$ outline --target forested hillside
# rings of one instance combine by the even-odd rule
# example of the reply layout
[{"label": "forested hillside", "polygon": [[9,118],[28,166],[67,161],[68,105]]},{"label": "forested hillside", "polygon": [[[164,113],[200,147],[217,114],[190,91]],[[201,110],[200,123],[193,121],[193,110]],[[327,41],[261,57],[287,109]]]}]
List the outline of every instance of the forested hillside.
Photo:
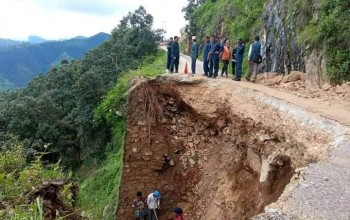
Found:
[{"label": "forested hillside", "polygon": [[[82,59],[64,63],[59,67],[52,67],[47,74],[38,76],[31,81],[27,87],[8,93],[0,94],[0,149],[5,156],[5,160],[11,161],[16,156],[20,158],[22,168],[13,173],[13,168],[2,168],[0,162],[0,186],[6,183],[7,189],[0,191],[0,213],[9,216],[14,215],[13,208],[19,211],[14,214],[29,213],[29,207],[13,202],[20,193],[31,187],[35,187],[46,179],[53,179],[61,174],[60,168],[46,167],[46,165],[58,163],[66,171],[71,170],[75,171],[80,170],[83,191],[90,194],[81,196],[80,205],[89,211],[85,214],[100,220],[103,213],[103,219],[113,219],[116,207],[117,187],[116,182],[120,177],[120,163],[123,128],[123,116],[116,113],[115,117],[120,121],[117,127],[104,114],[114,114],[113,105],[108,109],[103,108],[96,112],[97,108],[108,92],[119,82],[116,89],[121,94],[118,103],[122,103],[124,92],[129,85],[130,81],[127,75],[132,74],[131,70],[139,68],[142,63],[152,64],[156,58],[163,57],[163,53],[158,52],[157,43],[161,38],[162,31],[152,29],[153,19],[142,6],[133,13],[129,13],[112,32],[112,37],[97,48],[88,52]],[[41,170],[48,170],[51,176],[33,175],[38,172],[37,168]],[[23,178],[35,178],[21,189]],[[92,198],[105,195],[98,204],[92,204]],[[94,175],[94,169],[99,174],[87,182],[83,180]],[[108,156],[113,157],[112,163],[103,162]],[[105,186],[96,186],[96,181],[104,182]],[[10,186],[18,184],[15,192]],[[123,72],[124,81],[118,82]],[[64,174],[65,179],[71,176]],[[4,207],[1,204],[12,204]],[[105,211],[106,204],[110,208]],[[10,153],[13,148],[18,150]],[[101,194],[96,195],[98,189]]]},{"label": "forested hillside", "polygon": [[188,4],[184,9],[185,17],[189,22],[187,29],[188,36],[195,35],[201,38],[206,35],[215,34],[222,38],[227,37],[234,43],[240,36],[249,45],[253,40],[255,35],[260,35],[263,45],[263,59],[262,72],[277,72],[287,74],[294,70],[307,72],[309,80],[319,86],[326,81],[337,83],[350,80],[350,42],[348,37],[350,33],[350,2],[341,0],[199,0],[188,0]]},{"label": "forested hillside", "polygon": [[[83,54],[89,50],[96,47],[109,38],[110,38],[110,35],[105,33],[101,33],[86,39],[79,39],[75,38],[63,41],[49,41],[41,43],[34,43],[36,44],[26,43],[17,44],[10,46],[0,48],[0,76],[8,81],[13,85],[17,87],[23,87],[34,77],[40,74],[46,73],[52,66],[60,64],[60,61],[64,59],[69,60],[82,58]],[[0,87],[0,91],[4,91],[4,88]]]}]

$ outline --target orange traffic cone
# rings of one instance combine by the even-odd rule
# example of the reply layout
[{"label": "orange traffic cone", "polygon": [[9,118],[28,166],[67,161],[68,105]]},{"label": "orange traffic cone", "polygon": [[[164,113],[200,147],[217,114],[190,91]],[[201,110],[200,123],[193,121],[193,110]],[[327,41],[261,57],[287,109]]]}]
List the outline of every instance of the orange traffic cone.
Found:
[{"label": "orange traffic cone", "polygon": [[187,61],[186,61],[184,69],[184,74],[188,74],[188,68]]}]

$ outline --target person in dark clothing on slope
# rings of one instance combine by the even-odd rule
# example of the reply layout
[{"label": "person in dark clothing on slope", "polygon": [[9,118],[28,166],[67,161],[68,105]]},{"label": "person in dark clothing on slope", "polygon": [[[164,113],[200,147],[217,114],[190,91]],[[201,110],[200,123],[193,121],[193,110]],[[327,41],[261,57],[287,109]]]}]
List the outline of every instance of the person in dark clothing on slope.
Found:
[{"label": "person in dark clothing on slope", "polygon": [[215,79],[218,75],[219,68],[220,54],[222,52],[222,48],[220,42],[218,42],[215,35],[212,35],[211,40],[211,49],[209,53],[209,77],[211,77]]},{"label": "person in dark clothing on slope", "polygon": [[132,206],[134,213],[135,220],[146,220],[146,201],[144,197],[141,195],[143,195],[142,192],[138,192],[136,193],[136,197],[133,201]]},{"label": "person in dark clothing on slope", "polygon": [[173,41],[173,39],[171,36],[170,39],[167,45],[167,59],[166,68],[167,72],[169,72],[171,61],[171,49]]},{"label": "person in dark clothing on slope", "polygon": [[209,54],[211,47],[210,38],[211,37],[207,36],[205,38],[205,43],[206,43],[203,50],[203,68],[204,74],[203,74],[204,76],[208,76],[209,72]]},{"label": "person in dark clothing on slope", "polygon": [[237,42],[238,45],[236,49],[236,56],[235,54],[236,62],[236,76],[233,80],[237,81],[241,81],[241,76],[243,71],[242,68],[243,64],[243,60],[245,49],[245,44],[244,46],[242,38],[239,38]]},{"label": "person in dark clothing on slope", "polygon": [[174,39],[174,41],[171,48],[171,58],[172,58],[170,66],[170,72],[173,73],[175,69],[175,73],[178,73],[178,69],[179,63],[180,53],[178,40],[178,36],[175,36]]}]

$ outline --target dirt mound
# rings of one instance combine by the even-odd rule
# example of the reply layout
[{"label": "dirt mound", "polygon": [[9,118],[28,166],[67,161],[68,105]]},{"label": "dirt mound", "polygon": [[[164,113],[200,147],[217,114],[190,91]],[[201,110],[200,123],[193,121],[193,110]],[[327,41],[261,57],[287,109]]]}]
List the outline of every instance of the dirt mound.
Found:
[{"label": "dirt mound", "polygon": [[275,73],[269,73],[259,74],[256,82],[263,85],[290,92],[300,97],[308,99],[312,99],[323,103],[328,106],[332,105],[337,106],[350,110],[350,83],[345,83],[347,84],[333,86],[329,84],[324,84],[321,88],[317,88],[309,85],[306,79],[306,74],[299,72],[293,72],[286,76]]},{"label": "dirt mound", "polygon": [[[265,206],[277,200],[290,180],[296,167],[306,164],[305,149],[304,145],[295,141],[291,141],[272,127],[267,127],[248,118],[244,118],[219,99],[208,105],[208,112],[214,113],[215,117],[199,113],[194,106],[189,105],[189,100],[185,100],[178,92],[175,84],[169,82],[163,83],[157,80],[144,82],[130,92],[127,110],[127,130],[125,147],[123,179],[120,192],[120,201],[117,220],[132,219],[131,202],[136,192],[141,191],[147,194],[156,189],[160,190],[162,194],[162,209],[158,212],[160,220],[172,219],[171,208],[177,206],[182,207],[185,211],[187,219],[221,219],[247,219],[262,212]],[[186,90],[186,85],[182,85],[182,90]]]}]

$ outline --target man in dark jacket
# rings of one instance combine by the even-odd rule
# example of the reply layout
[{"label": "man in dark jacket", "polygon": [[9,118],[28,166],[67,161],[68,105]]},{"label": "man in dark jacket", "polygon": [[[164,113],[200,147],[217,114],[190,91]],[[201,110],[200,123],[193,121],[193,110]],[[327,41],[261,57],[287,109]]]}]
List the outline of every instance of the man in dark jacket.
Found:
[{"label": "man in dark jacket", "polygon": [[218,75],[219,67],[220,54],[222,51],[222,47],[220,43],[221,42],[218,42],[215,35],[212,35],[211,40],[211,49],[209,53],[209,77],[211,77],[215,79]]},{"label": "man in dark jacket", "polygon": [[236,57],[235,59],[236,53],[236,46],[234,46],[232,52],[232,58],[231,56],[232,62],[232,78],[235,78],[236,72]]},{"label": "man in dark jacket", "polygon": [[193,73],[194,75],[196,71],[196,63],[198,56],[199,50],[199,46],[196,41],[196,37],[194,35],[192,38],[193,45],[192,43],[190,58],[191,56],[191,64],[192,75],[193,77]]},{"label": "man in dark jacket", "polygon": [[171,59],[172,57],[170,68],[170,72],[173,73],[175,68],[175,73],[178,73],[179,60],[180,54],[178,39],[178,38],[176,35],[174,38],[174,41],[171,48]]},{"label": "man in dark jacket", "polygon": [[[247,81],[251,81],[250,80],[254,83],[256,80],[258,69],[258,67],[261,62],[261,45],[259,36],[257,36],[255,37],[255,41],[254,43],[250,45],[248,56],[249,67],[247,77],[246,76]],[[252,80],[251,78],[252,76]]]},{"label": "man in dark jacket", "polygon": [[238,45],[236,49],[236,56],[235,54],[236,62],[236,76],[233,80],[237,81],[241,81],[242,69],[243,64],[243,60],[245,49],[245,44],[244,46],[242,38],[239,38],[237,42]]},{"label": "man in dark jacket", "polygon": [[171,36],[170,39],[167,45],[167,59],[166,68],[167,72],[169,71],[171,62],[171,49],[173,41],[173,39]]},{"label": "man in dark jacket", "polygon": [[204,74],[202,75],[208,76],[209,72],[209,54],[211,47],[210,38],[211,37],[207,36],[205,38],[205,43],[206,43],[203,50],[203,68]]}]

